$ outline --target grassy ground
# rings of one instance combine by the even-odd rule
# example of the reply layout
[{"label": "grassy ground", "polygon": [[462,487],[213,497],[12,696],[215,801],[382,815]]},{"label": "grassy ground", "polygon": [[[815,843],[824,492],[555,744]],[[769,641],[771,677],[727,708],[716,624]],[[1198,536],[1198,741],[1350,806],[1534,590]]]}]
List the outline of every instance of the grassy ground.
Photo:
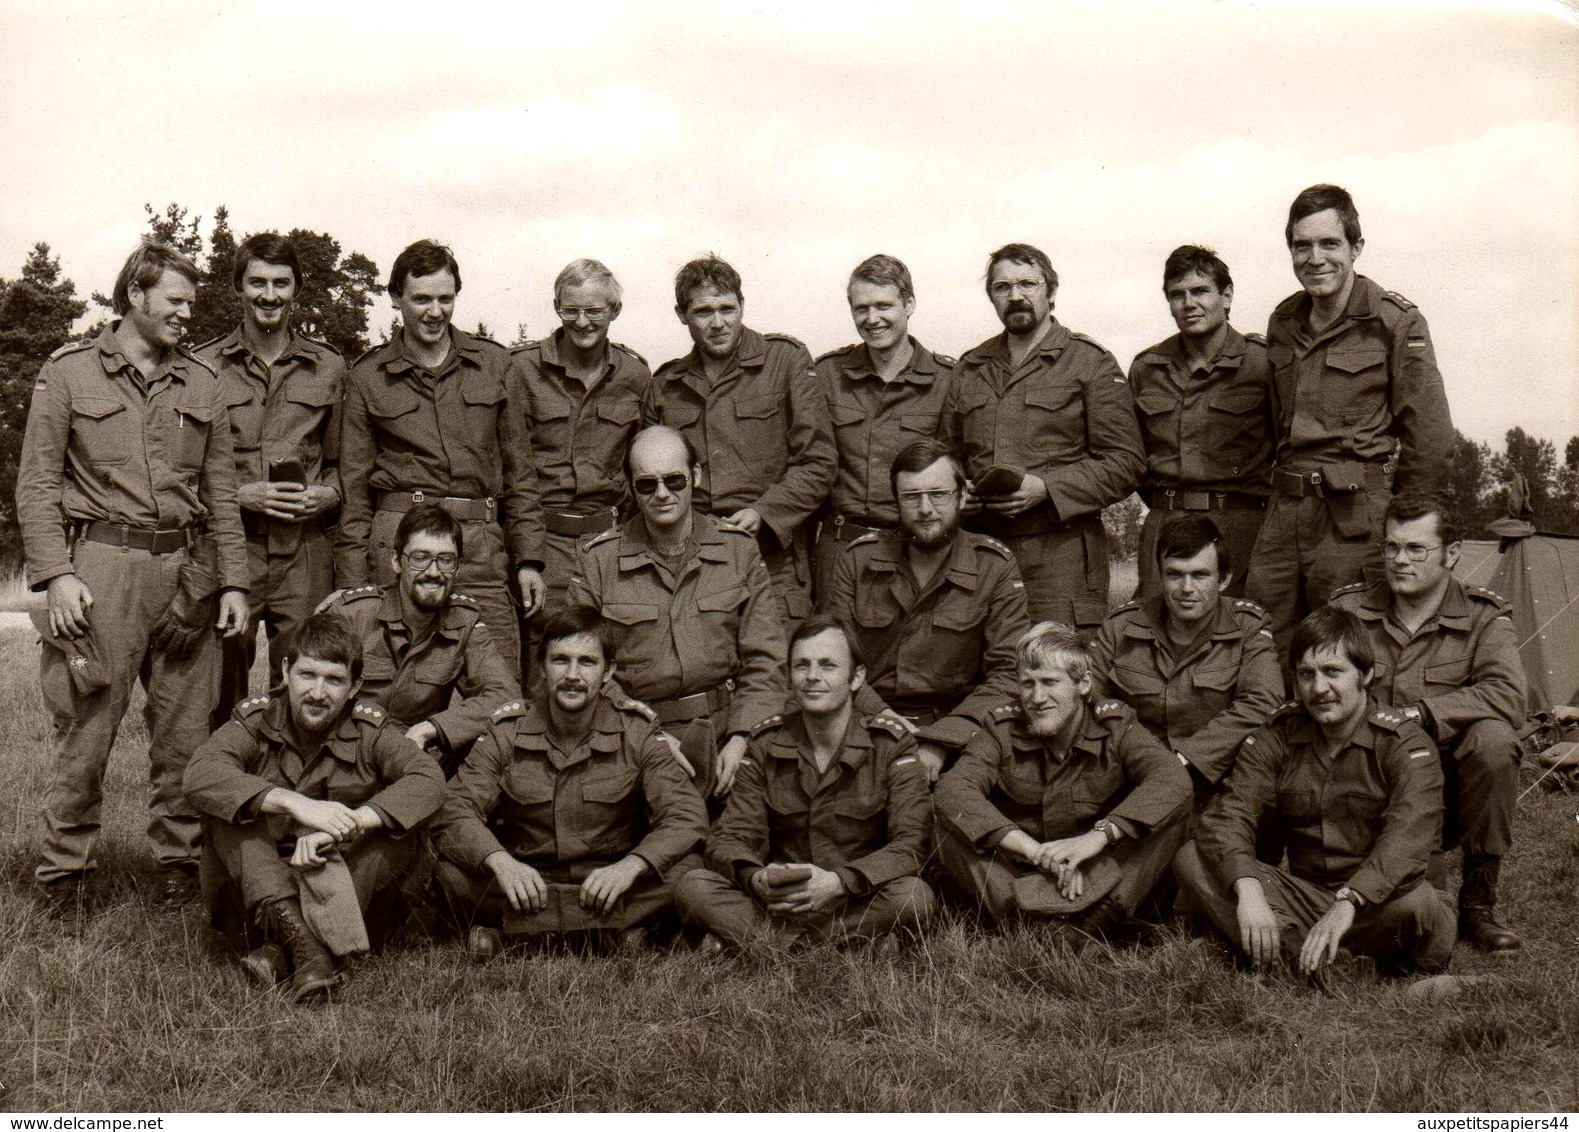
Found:
[{"label": "grassy ground", "polygon": [[199,912],[158,916],[144,905],[155,886],[142,833],[146,739],[134,708],[111,764],[101,861],[109,899],[71,935],[36,909],[29,880],[45,766],[46,722],[38,703],[33,634],[12,619],[0,621],[0,780],[11,785],[0,802],[0,1105],[14,1111],[339,1109],[452,1110],[610,1109],[1423,1110],[1551,1111],[1579,1109],[1579,966],[1579,841],[1574,798],[1532,790],[1522,802],[1503,903],[1527,942],[1523,957],[1502,963],[1460,949],[1454,971],[1495,976],[1436,1006],[1413,1002],[1400,982],[1346,988],[1333,996],[1237,972],[1221,947],[1171,927],[1152,946],[1074,954],[1037,932],[990,933],[951,913],[933,938],[892,964],[832,949],[710,963],[687,951],[600,960],[559,954],[471,967],[456,945],[411,936],[355,968],[348,988],[332,1006],[301,1011],[250,988],[231,961],[211,953]]}]

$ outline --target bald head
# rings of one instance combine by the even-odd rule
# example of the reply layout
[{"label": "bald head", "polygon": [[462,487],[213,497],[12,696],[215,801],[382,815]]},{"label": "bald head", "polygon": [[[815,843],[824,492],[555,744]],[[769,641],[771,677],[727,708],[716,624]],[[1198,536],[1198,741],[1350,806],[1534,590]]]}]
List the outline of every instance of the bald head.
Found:
[{"label": "bald head", "polygon": [[697,475],[695,452],[687,438],[674,429],[664,426],[653,426],[642,431],[632,440],[627,455],[627,474],[638,505],[650,530],[689,526],[692,508],[692,494]]}]

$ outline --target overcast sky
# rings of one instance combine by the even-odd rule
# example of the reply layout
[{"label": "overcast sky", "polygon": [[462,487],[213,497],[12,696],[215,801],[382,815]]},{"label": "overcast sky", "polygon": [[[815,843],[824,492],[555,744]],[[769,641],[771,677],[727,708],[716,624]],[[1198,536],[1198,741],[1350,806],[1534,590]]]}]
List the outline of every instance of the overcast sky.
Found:
[{"label": "overcast sky", "polygon": [[[690,346],[672,311],[672,272],[691,255],[713,249],[742,271],[748,324],[801,337],[816,354],[854,340],[842,291],[849,269],[874,251],[899,255],[914,271],[920,303],[911,330],[930,347],[957,355],[999,329],[980,285],[986,252],[1011,239],[1044,247],[1061,275],[1057,316],[1111,348],[1123,363],[1173,330],[1159,288],[1163,257],[1183,241],[1214,245],[1235,273],[1235,325],[1263,331],[1271,306],[1296,287],[1281,234],[1289,199],[1310,182],[1335,180],[1355,193],[1367,241],[1359,269],[1418,304],[1429,320],[1457,426],[1495,444],[1514,423],[1559,443],[1579,431],[1579,31],[1560,5],[1171,2],[1006,5],[753,3],[366,4],[161,0],[156,4],[0,0],[0,275],[14,276],[33,241],[48,240],[83,294],[104,289],[144,226],[143,203],[181,202],[206,218],[225,203],[237,233],[300,226],[330,233],[386,270],[403,245],[425,235],[451,243],[463,268],[457,324],[484,322],[505,342],[524,321],[535,336],[552,328],[550,281],[564,262],[585,254],[605,260],[626,285],[626,308],[613,333],[657,364]],[[380,298],[371,322],[387,327],[391,308]]]}]

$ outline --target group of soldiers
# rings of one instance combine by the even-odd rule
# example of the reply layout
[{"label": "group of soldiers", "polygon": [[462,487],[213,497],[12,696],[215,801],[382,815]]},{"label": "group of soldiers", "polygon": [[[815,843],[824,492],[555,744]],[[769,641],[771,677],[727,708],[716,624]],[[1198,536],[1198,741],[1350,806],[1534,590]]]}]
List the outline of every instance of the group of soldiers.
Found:
[{"label": "group of soldiers", "polygon": [[[245,240],[234,261],[242,324],[190,352],[180,345],[199,272],[175,250],[147,241],[128,258],[113,291],[117,322],[47,361],[32,396],[17,494],[30,586],[49,592],[40,612],[43,696],[55,728],[38,881],[56,909],[89,898],[106,760],[136,679],[146,688],[153,841],[167,907],[198,899],[242,942],[247,972],[306,1001],[338,985],[345,966],[425,901],[485,960],[524,938],[588,933],[635,948],[672,908],[708,952],[770,939],[869,938],[886,951],[927,927],[940,883],[992,921],[1053,920],[1100,939],[1183,905],[1261,963],[1283,955],[1314,976],[1353,952],[1402,969],[1441,970],[1457,937],[1498,953],[1521,945],[1494,913],[1500,863],[1510,846],[1525,687],[1505,601],[1452,577],[1461,538],[1437,498],[1453,431],[1425,320],[1410,302],[1354,272],[1364,239],[1348,192],[1317,184],[1294,199],[1285,236],[1301,290],[1275,308],[1266,339],[1229,326],[1231,274],[1211,250],[1185,245],[1165,261],[1162,288],[1178,332],[1120,369],[1110,352],[1053,317],[1058,275],[1040,249],[1012,243],[990,254],[985,289],[1004,330],[956,361],[909,335],[917,298],[906,266],[880,254],[854,268],[846,292],[860,343],[813,359],[796,339],[745,327],[741,277],[714,255],[679,269],[674,304],[694,349],[657,369],[609,337],[624,296],[606,266],[577,259],[554,280],[559,329],[513,351],[451,325],[462,276],[449,249],[423,239],[398,255],[387,282],[401,331],[352,363],[292,327],[302,270],[290,242],[269,232]],[[1137,599],[1111,611],[1103,508],[1138,490],[1146,504]],[[245,698],[260,622],[269,642],[270,692]],[[1446,902],[1444,850],[1463,847],[1457,922]]]}]

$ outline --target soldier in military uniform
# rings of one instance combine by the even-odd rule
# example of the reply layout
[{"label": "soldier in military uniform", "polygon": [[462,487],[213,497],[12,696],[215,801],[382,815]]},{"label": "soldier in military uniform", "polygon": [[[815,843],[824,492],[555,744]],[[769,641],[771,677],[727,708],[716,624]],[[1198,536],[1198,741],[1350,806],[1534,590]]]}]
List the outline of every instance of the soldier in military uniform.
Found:
[{"label": "soldier in military uniform", "polygon": [[621,694],[607,679],[613,667],[611,626],[589,606],[571,606],[550,614],[544,623],[538,659],[545,685],[534,699],[501,705],[451,784],[449,799],[435,827],[435,843],[441,858],[435,873],[459,922],[469,927],[468,949],[474,960],[488,960],[501,952],[505,935],[620,932],[622,947],[635,951],[645,942],[647,927],[670,907],[675,881],[696,866],[708,823],[703,800],[673,756],[651,709]]},{"label": "soldier in military uniform", "polygon": [[500,654],[513,669],[519,665],[519,628],[508,585],[512,576],[520,588],[522,614],[529,616],[543,601],[543,523],[531,445],[507,351],[497,343],[455,329],[450,323],[461,282],[458,266],[448,247],[423,239],[405,248],[392,267],[387,288],[400,313],[402,329],[396,338],[363,354],[351,368],[342,413],[341,455],[342,509],[336,544],[336,582],[342,586],[392,583],[393,537],[401,515],[423,501],[437,502],[465,524],[465,553],[455,582],[479,604]]},{"label": "soldier in military uniform", "polygon": [[[206,739],[219,671],[212,592],[219,589],[217,625],[228,637],[240,634],[246,622],[249,573],[236,496],[236,469],[223,389],[210,369],[177,345],[194,304],[198,268],[171,247],[146,240],[123,265],[112,294],[117,319],[94,340],[61,348],[45,363],[36,380],[20,458],[16,500],[30,587],[48,591],[49,636],[41,661],[42,692],[53,726],[41,861],[34,874],[63,902],[94,869],[105,764],[137,679],[145,685],[151,786],[149,833],[165,882],[160,901],[172,905],[194,898],[200,826],[180,789],[188,755]],[[153,629],[180,604],[194,628],[191,650],[181,655],[152,647]],[[84,691],[72,678],[65,642],[88,647],[101,659],[108,685]],[[194,592],[197,563],[205,526],[215,562]]]},{"label": "soldier in military uniform", "polygon": [[1443,848],[1463,844],[1462,883],[1459,892],[1459,936],[1491,952],[1515,952],[1522,946],[1516,932],[1497,921],[1494,906],[1502,859],[1511,847],[1521,750],[1514,730],[1525,722],[1526,681],[1513,629],[1511,605],[1496,592],[1459,582],[1453,575],[1461,541],[1440,500],[1416,494],[1395,496],[1386,510],[1383,550],[1385,581],[1350,586],[1333,594],[1332,604],[1355,613],[1367,628],[1377,659],[1374,695],[1401,710],[1435,740],[1443,756],[1445,818]]},{"label": "soldier in military uniform", "polygon": [[243,965],[248,974],[269,984],[283,977],[288,955],[291,996],[298,1002],[324,995],[340,982],[335,961],[369,948],[368,917],[375,899],[391,897],[423,843],[415,831],[444,804],[443,777],[436,763],[412,744],[376,705],[355,701],[361,670],[360,640],[338,615],[318,612],[305,620],[286,644],[282,686],[239,705],[235,717],[197,750],[185,771],[185,790],[193,805],[208,817],[204,871],[211,870],[218,903],[233,899],[272,942],[249,953]]},{"label": "soldier in military uniform", "polygon": [[817,537],[816,601],[823,608],[843,546],[867,533],[896,530],[900,520],[889,469],[899,450],[919,439],[937,439],[956,447],[952,418],[943,413],[951,386],[955,359],[929,351],[907,333],[916,302],[910,270],[893,256],[875,255],[856,266],[847,284],[847,298],[855,327],[863,343],[828,352],[816,360],[815,371],[828,402],[837,457],[836,473]]},{"label": "soldier in military uniform", "polygon": [[1094,694],[1121,698],[1134,709],[1141,723],[1190,770],[1199,811],[1227,775],[1242,739],[1264,723],[1283,701],[1282,673],[1265,613],[1251,600],[1227,596],[1234,564],[1222,533],[1203,511],[1170,512],[1154,540],[1161,594],[1121,606],[1106,618],[1091,646]]},{"label": "soldier in military uniform", "polygon": [[248,237],[236,251],[231,278],[243,312],[239,327],[195,349],[196,355],[218,374],[227,406],[237,470],[238,492],[250,570],[249,621],[243,633],[224,644],[219,699],[211,718],[216,729],[229,719],[235,704],[246,696],[260,620],[265,625],[270,647],[270,672],[280,670],[282,641],[333,588],[332,552],[320,520],[339,508],[339,413],[346,368],[337,350],[292,328],[292,313],[302,285],[299,255],[290,240],[268,231]]},{"label": "soldier in military uniform", "polygon": [[610,328],[622,309],[622,287],[607,267],[593,259],[579,259],[566,266],[555,280],[553,301],[563,324],[547,338],[512,350],[512,364],[524,397],[524,414],[536,462],[546,530],[544,578],[548,597],[534,620],[563,606],[579,540],[615,527],[625,487],[622,468],[623,454],[640,426],[641,400],[652,377],[646,361],[628,347],[609,341]]},{"label": "soldier in military uniform", "polygon": [[804,345],[785,335],[759,333],[743,325],[743,293],[739,275],[726,261],[711,255],[685,264],[675,276],[676,314],[687,327],[695,346],[689,354],[660,366],[644,400],[644,422],[665,424],[683,433],[698,455],[702,474],[695,491],[698,510],[755,536],[788,618],[796,621],[811,612],[811,567],[808,522],[825,500],[834,477],[835,454],[827,404]]},{"label": "soldier in military uniform", "polygon": [[1268,610],[1280,651],[1285,651],[1292,628],[1306,612],[1322,607],[1338,587],[1379,575],[1383,512],[1392,491],[1427,491],[1444,481],[1455,436],[1426,321],[1411,302],[1354,272],[1355,261],[1365,246],[1351,195],[1335,185],[1316,185],[1301,192],[1291,206],[1285,236],[1302,290],[1277,305],[1267,331],[1276,437],[1273,495],[1249,565],[1246,593]]},{"label": "soldier in military uniform", "polygon": [[[1010,551],[992,537],[959,531],[959,513],[966,482],[957,457],[939,441],[924,439],[907,444],[890,463],[890,493],[897,501],[900,531],[868,533],[847,544],[821,608],[846,622],[868,667],[867,688],[921,731],[919,752],[930,780],[935,780],[949,751],[961,748],[990,709],[1012,695],[1016,684],[1014,643],[1028,626],[1024,586]],[[862,701],[861,708],[869,713],[876,708]]]},{"label": "soldier in military uniform", "polygon": [[[1182,838],[1190,800],[1190,778],[1178,760],[1140,725],[1131,709],[1116,700],[1092,701],[1091,657],[1074,629],[1054,623],[1040,623],[1017,641],[1018,699],[994,709],[955,765],[938,780],[934,801],[941,861],[950,878],[996,923],[1053,918],[1097,936],[1129,919],[1165,872]],[[1085,890],[1103,874],[1113,878],[1105,895],[1092,902]]]},{"label": "soldier in military uniform", "polygon": [[789,677],[797,710],[764,720],[753,729],[749,753],[723,814],[707,843],[707,868],[691,872],[678,883],[675,899],[683,918],[708,930],[703,950],[715,949],[719,939],[740,948],[759,936],[878,939],[890,950],[898,944],[897,932],[921,932],[934,911],[935,898],[919,873],[931,839],[926,784],[912,739],[896,721],[857,712],[852,698],[865,676],[857,644],[840,620],[819,614],[802,622],[791,635]]},{"label": "soldier in military uniform", "polygon": [[[1441,836],[1443,776],[1435,747],[1414,721],[1370,695],[1375,660],[1364,625],[1351,612],[1329,607],[1309,616],[1294,631],[1289,660],[1295,673],[1298,701],[1282,706],[1266,726],[1245,740],[1221,798],[1201,819],[1198,838],[1182,847],[1174,864],[1177,879],[1215,928],[1258,965],[1284,960],[1318,981],[1342,949],[1390,966],[1436,972],[1447,965],[1454,942],[1453,919],[1443,899],[1425,878],[1427,863]],[[1275,812],[1289,850],[1287,869],[1256,859],[1255,832],[1269,810]]]},{"label": "soldier in military uniform", "polygon": [[617,676],[626,690],[653,708],[664,726],[681,735],[703,795],[728,793],[745,750],[750,730],[784,706],[784,612],[753,537],[744,529],[694,511],[691,499],[702,472],[690,442],[674,429],[658,426],[639,432],[628,452],[625,465],[640,514],[618,528],[584,540],[570,588],[569,602],[596,607],[612,625]]},{"label": "soldier in military uniform", "polygon": [[965,527],[998,538],[1013,551],[1023,577],[1032,621],[1053,620],[1076,626],[1089,638],[1108,611],[1109,573],[1101,509],[1126,497],[1138,484],[1146,462],[1129,386],[1111,353],[1089,338],[1069,331],[1052,316],[1058,276],[1044,253],[1026,244],[1009,244],[991,253],[985,287],[1005,331],[965,354],[958,363],[949,411],[958,425],[975,498],[966,509]]},{"label": "soldier in military uniform", "polygon": [[1211,250],[1186,244],[1171,252],[1164,265],[1163,290],[1178,333],[1138,354],[1128,372],[1146,452],[1147,467],[1139,493],[1150,509],[1141,529],[1139,550],[1140,598],[1152,598],[1163,590],[1155,553],[1158,527],[1167,515],[1179,511],[1209,513],[1222,534],[1228,556],[1240,569],[1227,581],[1229,597],[1244,594],[1244,564],[1248,563],[1264,516],[1270,485],[1273,431],[1266,340],[1258,334],[1242,335],[1228,323],[1234,285],[1227,265]]},{"label": "soldier in military uniform", "polygon": [[494,709],[521,695],[514,669],[500,655],[476,601],[452,588],[463,554],[465,526],[437,503],[422,503],[402,515],[394,535],[395,583],[385,587],[366,585],[339,592],[325,607],[342,615],[363,643],[362,697],[380,706],[419,746],[433,751],[448,776],[453,773],[474,741],[484,733]]}]

